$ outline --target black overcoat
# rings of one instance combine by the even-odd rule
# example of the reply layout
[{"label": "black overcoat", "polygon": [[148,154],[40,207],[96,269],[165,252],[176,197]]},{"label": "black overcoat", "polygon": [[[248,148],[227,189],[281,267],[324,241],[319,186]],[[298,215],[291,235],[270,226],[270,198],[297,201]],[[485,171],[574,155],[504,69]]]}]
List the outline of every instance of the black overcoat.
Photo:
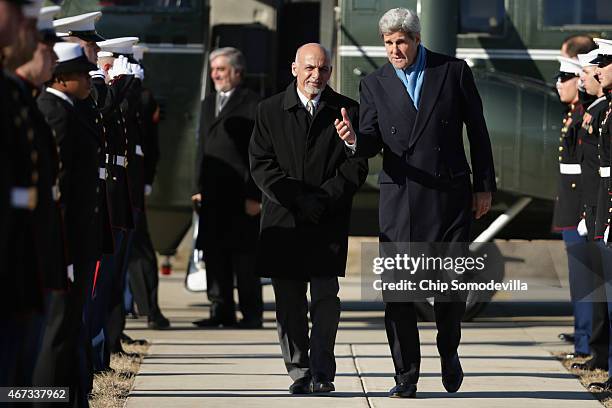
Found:
[{"label": "black overcoat", "polygon": [[[295,80],[285,91],[265,100],[259,105],[250,148],[251,167],[253,178],[264,194],[257,265],[258,273],[263,276],[291,279],[305,280],[314,276],[344,276],[348,244],[348,232],[353,196],[364,182],[368,171],[367,160],[346,157],[344,144],[337,134],[334,124],[335,119],[341,119],[341,108],[346,108],[351,119],[358,124],[358,103],[327,87],[323,92],[315,115],[312,119],[298,97]],[[326,198],[326,209],[318,225],[308,222],[297,216],[298,200],[306,194],[318,194]]]},{"label": "black overcoat", "polygon": [[[360,85],[360,117],[356,156],[372,157],[383,149],[383,169],[379,175],[380,189],[379,221],[381,242],[434,242],[467,241],[472,217],[472,186],[469,175],[473,172],[473,190],[479,192],[492,192],[496,190],[494,167],[490,140],[483,114],[482,104],[470,69],[464,61],[427,50],[424,78],[417,112],[406,89],[390,63],[386,64],[363,79]],[[465,123],[470,146],[472,168],[468,165],[463,142],[463,127]]]},{"label": "black overcoat", "polygon": [[255,250],[259,223],[259,216],[252,217],[245,214],[245,199],[261,202],[261,193],[251,178],[249,167],[248,148],[252,133],[257,105],[260,99],[257,94],[247,88],[237,87],[217,117],[215,117],[215,94],[209,95],[202,104],[198,150],[196,165],[196,182],[195,193],[201,193],[203,198],[200,213],[197,246],[205,251],[208,248],[217,247]]}]

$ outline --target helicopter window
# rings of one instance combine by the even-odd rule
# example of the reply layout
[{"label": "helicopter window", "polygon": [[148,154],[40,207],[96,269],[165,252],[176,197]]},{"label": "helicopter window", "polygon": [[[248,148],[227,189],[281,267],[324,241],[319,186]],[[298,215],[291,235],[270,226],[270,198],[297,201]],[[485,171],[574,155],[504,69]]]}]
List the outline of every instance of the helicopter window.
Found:
[{"label": "helicopter window", "polygon": [[543,17],[545,26],[591,25],[608,25],[612,24],[612,7],[610,7],[610,0],[544,0],[543,5]]},{"label": "helicopter window", "polygon": [[106,0],[104,1],[100,1],[101,5],[105,6],[122,7],[149,7],[172,8],[192,8],[192,0]]},{"label": "helicopter window", "polygon": [[504,30],[505,9],[504,0],[460,0],[460,21],[459,34],[470,34],[474,33],[479,34],[498,35],[502,35]]}]

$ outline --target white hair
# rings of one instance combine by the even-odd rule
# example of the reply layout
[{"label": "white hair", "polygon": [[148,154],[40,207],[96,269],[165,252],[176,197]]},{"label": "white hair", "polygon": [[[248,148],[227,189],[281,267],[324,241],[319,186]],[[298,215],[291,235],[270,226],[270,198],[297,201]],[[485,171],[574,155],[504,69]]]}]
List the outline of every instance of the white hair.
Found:
[{"label": "white hair", "polygon": [[219,57],[225,57],[228,59],[228,63],[239,73],[244,74],[246,69],[246,65],[244,56],[241,51],[233,47],[225,47],[216,49],[211,52],[209,58],[210,62]]},{"label": "white hair", "polygon": [[397,32],[403,32],[412,37],[416,34],[420,34],[421,27],[419,18],[415,12],[406,8],[395,8],[389,10],[383,15],[379,21],[379,33],[381,36],[391,34]]}]

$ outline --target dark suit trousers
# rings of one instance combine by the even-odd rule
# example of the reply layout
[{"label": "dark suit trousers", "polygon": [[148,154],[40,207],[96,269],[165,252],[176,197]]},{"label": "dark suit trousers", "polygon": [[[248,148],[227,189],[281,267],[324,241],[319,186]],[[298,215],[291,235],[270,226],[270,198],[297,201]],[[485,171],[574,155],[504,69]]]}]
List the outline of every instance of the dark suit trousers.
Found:
[{"label": "dark suit trousers", "polygon": [[273,279],[273,285],[276,303],[276,311],[277,329],[283,357],[287,371],[293,380],[311,376],[317,381],[334,381],[336,367],[334,351],[335,340],[340,317],[340,300],[337,295],[339,290],[338,277],[313,277],[310,281],[310,291],[311,297],[310,314],[312,322],[312,328],[310,338],[308,331],[308,304],[306,295],[308,282],[295,280]]},{"label": "dark suit trousers", "polygon": [[245,320],[262,320],[263,308],[261,281],[255,270],[255,260],[256,256],[254,251],[242,251],[224,248],[208,248],[204,253],[207,276],[207,295],[211,305],[211,318],[219,319],[225,322],[235,322],[235,304],[233,296],[234,276],[236,276],[240,310]]},{"label": "dark suit trousers", "polygon": [[143,315],[147,315],[150,320],[157,318],[161,314],[158,302],[158,292],[159,284],[157,259],[153,244],[149,233],[146,213],[142,213],[137,221],[133,235],[133,244],[128,267],[129,284],[133,294],[135,302],[138,306],[138,312]]},{"label": "dark suit trousers", "polygon": [[[406,382],[412,384],[417,384],[419,377],[421,359],[419,335],[417,324],[417,316],[414,303],[410,302],[388,302],[385,309],[385,326],[396,374],[396,382]],[[434,302],[434,308],[438,333],[436,338],[438,351],[442,358],[451,357],[457,350],[461,336],[461,319],[465,310],[465,302]]]}]

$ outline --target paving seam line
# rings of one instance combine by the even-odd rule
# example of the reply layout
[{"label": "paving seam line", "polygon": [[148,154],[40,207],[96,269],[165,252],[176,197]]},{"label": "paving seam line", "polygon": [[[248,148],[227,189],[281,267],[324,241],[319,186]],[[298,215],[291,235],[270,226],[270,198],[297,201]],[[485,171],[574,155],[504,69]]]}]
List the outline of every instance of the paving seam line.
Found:
[{"label": "paving seam line", "polygon": [[350,348],[352,359],[354,366],[359,378],[363,393],[366,399],[367,404],[369,408],[375,408],[373,403],[368,396],[367,388],[365,382],[364,378],[362,376],[362,372],[358,362],[354,344],[350,343]]}]

